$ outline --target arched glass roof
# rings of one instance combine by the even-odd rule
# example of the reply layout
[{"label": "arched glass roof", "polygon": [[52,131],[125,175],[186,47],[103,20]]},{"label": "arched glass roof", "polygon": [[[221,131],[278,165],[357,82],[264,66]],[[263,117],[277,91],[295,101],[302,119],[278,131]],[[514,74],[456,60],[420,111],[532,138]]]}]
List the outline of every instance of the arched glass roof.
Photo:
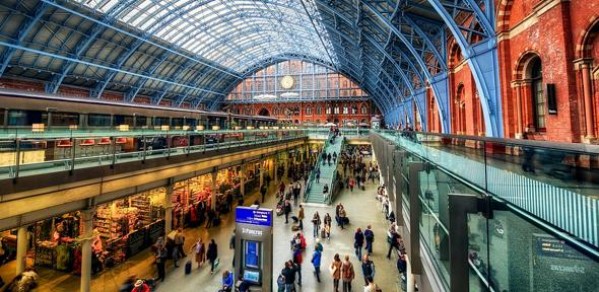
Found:
[{"label": "arched glass roof", "polygon": [[[62,92],[64,85],[87,89],[91,98],[122,98],[124,102],[145,102],[164,105],[218,108],[227,95],[246,77],[263,68],[287,60],[307,61],[327,67],[349,78],[365,90],[384,114],[399,116],[398,109],[411,110],[410,104],[415,102],[421,113],[426,112],[423,95],[429,85],[432,89],[442,117],[448,112],[447,85],[446,43],[451,34],[472,69],[481,98],[484,112],[496,113],[500,107],[491,75],[499,76],[493,58],[496,47],[494,28],[494,1],[490,0],[2,0],[0,4],[0,76],[42,80],[46,93],[55,94]],[[473,58],[477,54],[486,56]]]},{"label": "arched glass roof", "polygon": [[[273,55],[292,54],[301,54],[309,57],[322,58],[331,63],[336,63],[335,56],[329,55],[333,50],[326,29],[318,21],[312,22],[312,18],[321,19],[313,1],[286,0],[278,1],[249,0],[235,1],[228,0],[214,1],[183,0],[146,0],[142,1],[131,1],[127,8],[114,15],[118,20],[159,38],[185,50],[192,54],[206,58],[222,66],[243,72],[256,61],[265,59]],[[103,13],[109,13],[126,1],[106,0],[78,0],[79,3]],[[170,13],[178,16],[171,21],[161,24]],[[158,30],[153,28],[156,24],[160,24]]]}]

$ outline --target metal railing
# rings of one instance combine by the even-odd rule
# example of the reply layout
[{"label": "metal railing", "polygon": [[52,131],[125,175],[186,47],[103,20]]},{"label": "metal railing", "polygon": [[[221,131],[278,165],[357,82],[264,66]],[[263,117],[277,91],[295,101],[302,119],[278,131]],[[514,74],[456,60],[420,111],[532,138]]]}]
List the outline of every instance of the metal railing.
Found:
[{"label": "metal railing", "polygon": [[110,165],[137,160],[145,161],[150,159],[210,151],[225,151],[237,147],[256,145],[278,141],[285,141],[299,137],[307,137],[306,131],[297,129],[285,129],[283,130],[232,130],[210,131],[165,131],[149,130],[121,132],[117,131],[50,131],[38,133],[29,131],[16,132],[9,135],[0,135],[0,179],[15,179],[21,177],[46,173],[66,171],[102,165]]}]

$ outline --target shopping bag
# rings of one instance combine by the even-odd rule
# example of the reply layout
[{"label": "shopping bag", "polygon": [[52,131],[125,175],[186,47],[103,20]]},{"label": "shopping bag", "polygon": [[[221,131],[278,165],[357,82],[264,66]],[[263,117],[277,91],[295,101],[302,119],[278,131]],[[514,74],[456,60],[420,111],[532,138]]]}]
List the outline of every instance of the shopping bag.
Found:
[{"label": "shopping bag", "polygon": [[218,266],[220,262],[220,259],[218,258],[216,258],[214,262],[214,268],[216,269]]}]

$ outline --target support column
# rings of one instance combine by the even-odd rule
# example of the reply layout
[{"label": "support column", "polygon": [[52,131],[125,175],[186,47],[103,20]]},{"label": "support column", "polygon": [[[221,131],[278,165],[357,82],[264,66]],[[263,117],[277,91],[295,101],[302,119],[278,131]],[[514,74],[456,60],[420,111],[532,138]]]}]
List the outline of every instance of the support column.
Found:
[{"label": "support column", "polygon": [[263,161],[260,162],[259,173],[259,188],[263,188],[262,187],[264,183],[264,174],[265,168],[263,166]]},{"label": "support column", "polygon": [[406,281],[406,288],[407,288],[406,292],[415,292],[415,276],[412,272],[412,265],[410,259],[407,259]]},{"label": "support column", "polygon": [[467,214],[477,212],[477,207],[479,199],[476,195],[470,194],[449,194],[449,213],[450,267],[450,291],[455,292],[468,291],[469,287],[469,274],[468,253],[468,233]]},{"label": "support column", "polygon": [[174,183],[172,178],[169,178],[169,181],[167,186],[166,187],[166,191],[164,199],[165,215],[165,234],[167,235],[172,231],[173,221],[173,205],[172,201],[173,189],[173,185]]},{"label": "support column", "polygon": [[217,178],[218,170],[217,168],[214,168],[213,172],[211,174],[211,189],[212,193],[211,198],[211,204],[210,208],[215,211],[216,210],[217,186],[216,182]]},{"label": "support column", "polygon": [[240,181],[240,192],[241,196],[245,196],[245,184],[244,169],[244,165],[241,165],[240,172],[239,171]]},{"label": "support column", "polygon": [[409,196],[410,205],[409,216],[410,220],[409,224],[410,228],[409,245],[409,252],[411,268],[411,272],[414,274],[420,275],[422,270],[422,264],[420,256],[420,225],[421,207],[419,195],[420,193],[420,183],[419,172],[424,170],[424,163],[420,162],[413,162],[409,164]]},{"label": "support column", "polygon": [[288,177],[289,158],[289,154],[288,152],[284,155],[285,157],[283,161],[284,161],[284,174],[282,179]]},{"label": "support column", "polygon": [[522,137],[523,129],[523,111],[522,102],[521,83],[518,81],[516,81],[512,83],[515,90],[516,96],[516,114],[517,118],[516,133],[516,138],[520,138]]},{"label": "support column", "polygon": [[[274,178],[275,186],[278,186],[279,182],[278,173],[278,161],[277,157],[275,157],[273,165],[274,165]],[[279,154],[274,154],[277,155]]]},{"label": "support column", "polygon": [[94,209],[88,209],[80,212],[80,226],[82,230],[81,235],[81,242],[80,240],[82,254],[81,267],[80,292],[90,292],[91,290],[92,259],[92,250],[91,246],[93,234],[93,219]]},{"label": "support column", "polygon": [[22,273],[25,269],[27,264],[26,261],[26,257],[28,248],[27,227],[18,227],[17,240],[17,244],[16,267],[16,274],[18,275]]},{"label": "support column", "polygon": [[590,70],[591,70],[589,63],[585,62],[579,65],[582,72],[583,94],[584,99],[585,115],[586,134],[586,138],[590,139],[594,138],[594,118],[593,113],[592,90],[592,85],[591,74]]}]

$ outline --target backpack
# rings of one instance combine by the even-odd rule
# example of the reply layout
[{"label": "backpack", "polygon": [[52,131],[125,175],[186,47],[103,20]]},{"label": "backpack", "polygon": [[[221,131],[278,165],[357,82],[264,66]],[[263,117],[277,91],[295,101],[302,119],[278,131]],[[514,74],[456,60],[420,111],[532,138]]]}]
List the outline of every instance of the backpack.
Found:
[{"label": "backpack", "polygon": [[[374,234],[371,230],[370,232],[365,232],[365,238],[367,241],[374,242]],[[369,231],[368,229],[367,231]]]}]

